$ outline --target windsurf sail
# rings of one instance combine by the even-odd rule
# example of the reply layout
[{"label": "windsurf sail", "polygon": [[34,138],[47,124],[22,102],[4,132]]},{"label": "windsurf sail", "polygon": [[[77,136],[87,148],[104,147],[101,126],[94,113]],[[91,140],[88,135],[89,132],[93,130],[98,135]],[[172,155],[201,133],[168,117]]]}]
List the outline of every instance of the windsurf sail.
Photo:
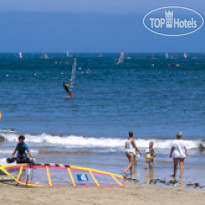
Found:
[{"label": "windsurf sail", "polygon": [[186,53],[184,53],[184,58],[186,59],[188,57]]},{"label": "windsurf sail", "polygon": [[34,187],[124,187],[124,180],[122,175],[115,174],[94,169],[80,167],[71,165],[51,164],[17,164],[15,165],[0,165],[0,171],[1,171],[14,180],[18,183],[22,185]]},{"label": "windsurf sail", "polygon": [[152,59],[156,59],[154,57],[154,54],[152,54]]},{"label": "windsurf sail", "polygon": [[74,83],[76,75],[76,71],[77,63],[76,57],[74,57],[72,67],[70,78],[70,91],[71,93],[74,87]]},{"label": "windsurf sail", "polygon": [[49,59],[48,54],[46,52],[44,55],[44,59]]},{"label": "windsurf sail", "polygon": [[165,58],[168,59],[169,57],[168,53],[165,53]]},{"label": "windsurf sail", "polygon": [[120,56],[117,62],[117,64],[119,64],[123,63],[124,59],[124,54],[125,53],[121,52]]},{"label": "windsurf sail", "polygon": [[69,57],[70,56],[68,51],[67,50],[66,56]]},{"label": "windsurf sail", "polygon": [[22,53],[20,51],[19,53],[19,58],[22,59],[23,57]]}]

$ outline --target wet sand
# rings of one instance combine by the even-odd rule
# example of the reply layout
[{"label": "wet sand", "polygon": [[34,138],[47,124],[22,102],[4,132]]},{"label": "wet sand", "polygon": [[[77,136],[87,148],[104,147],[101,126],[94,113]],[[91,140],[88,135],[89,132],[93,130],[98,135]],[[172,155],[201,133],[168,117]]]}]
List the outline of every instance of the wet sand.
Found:
[{"label": "wet sand", "polygon": [[73,204],[71,205],[80,204],[107,204],[125,204],[129,205],[136,204],[140,205],[148,204],[157,205],[161,204],[171,205],[173,204],[178,205],[184,204],[188,205],[190,204],[201,205],[205,203],[205,190],[192,190],[177,188],[166,188],[158,187],[147,185],[138,185],[127,182],[124,188],[67,188],[29,188],[20,186],[16,186],[12,181],[8,183],[0,183],[0,204],[3,205],[28,205],[28,204],[32,205],[36,204],[41,205],[58,205]]}]

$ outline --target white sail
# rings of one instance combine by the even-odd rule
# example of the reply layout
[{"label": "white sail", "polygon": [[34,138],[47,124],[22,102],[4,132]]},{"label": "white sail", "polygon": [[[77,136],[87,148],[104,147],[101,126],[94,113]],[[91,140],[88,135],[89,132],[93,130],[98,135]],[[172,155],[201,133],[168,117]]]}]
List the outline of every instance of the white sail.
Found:
[{"label": "white sail", "polygon": [[49,58],[46,52],[44,55],[44,59],[48,59]]},{"label": "white sail", "polygon": [[68,51],[67,50],[66,56],[69,57],[70,56]]},{"label": "white sail", "polygon": [[100,53],[99,55],[98,53],[98,57],[102,57],[104,56]]},{"label": "white sail", "polygon": [[123,63],[124,59],[124,54],[125,53],[121,52],[120,56],[117,62],[117,64],[119,64]]},{"label": "white sail", "polygon": [[168,53],[165,53],[165,57],[167,60],[169,56]]},{"label": "white sail", "polygon": [[184,53],[184,58],[186,59],[188,57],[186,53]]},{"label": "white sail", "polygon": [[76,75],[76,71],[77,63],[76,57],[74,57],[72,67],[70,79],[70,91],[71,93],[74,87],[74,83]]},{"label": "white sail", "polygon": [[131,60],[131,58],[127,53],[127,55],[126,59],[129,60]]},{"label": "white sail", "polygon": [[23,57],[22,53],[20,51],[19,53],[19,58],[22,59]]}]

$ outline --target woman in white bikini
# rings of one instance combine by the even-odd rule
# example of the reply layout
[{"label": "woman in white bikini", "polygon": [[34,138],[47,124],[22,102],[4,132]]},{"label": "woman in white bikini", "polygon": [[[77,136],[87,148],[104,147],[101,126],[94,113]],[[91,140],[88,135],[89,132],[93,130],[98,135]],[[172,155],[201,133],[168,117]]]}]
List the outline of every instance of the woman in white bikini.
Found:
[{"label": "woman in white bikini", "polygon": [[140,154],[141,154],[141,153],[135,143],[135,142],[133,138],[133,131],[129,131],[129,136],[125,143],[125,145],[126,155],[129,161],[129,165],[127,167],[125,171],[126,176],[128,175],[128,171],[130,170],[130,174],[132,177],[133,164],[135,160],[136,152]]}]

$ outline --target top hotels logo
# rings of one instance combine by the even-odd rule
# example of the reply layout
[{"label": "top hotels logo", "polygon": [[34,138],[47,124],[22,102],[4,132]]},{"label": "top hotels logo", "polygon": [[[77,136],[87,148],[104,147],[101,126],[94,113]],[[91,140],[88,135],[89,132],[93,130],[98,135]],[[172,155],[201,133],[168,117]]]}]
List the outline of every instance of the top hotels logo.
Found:
[{"label": "top hotels logo", "polygon": [[168,7],[163,7],[153,10],[144,16],[143,21],[144,26],[149,30],[154,33],[161,35],[168,36],[182,36],[190,34],[195,32],[201,28],[203,26],[204,22],[202,15],[195,11],[191,9],[183,7],[174,6],[170,6]]}]

